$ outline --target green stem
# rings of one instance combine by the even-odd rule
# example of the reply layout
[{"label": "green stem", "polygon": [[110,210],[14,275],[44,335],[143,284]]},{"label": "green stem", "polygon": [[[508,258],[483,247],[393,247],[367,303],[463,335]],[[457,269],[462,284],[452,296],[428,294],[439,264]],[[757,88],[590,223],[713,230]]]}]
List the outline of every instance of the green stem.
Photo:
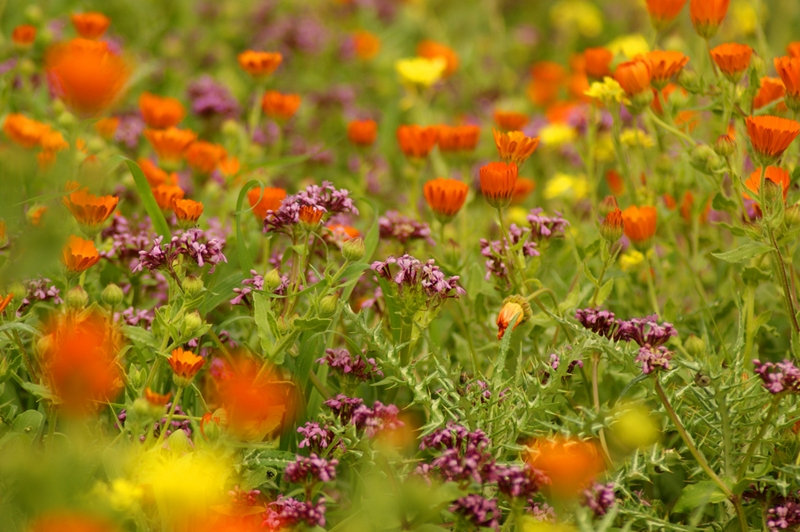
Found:
[{"label": "green stem", "polygon": [[[501,235],[504,241],[504,246],[506,253],[508,275],[516,292],[524,291],[524,264],[520,264],[518,253],[512,250],[513,243],[505,225],[502,208],[496,208],[499,223],[501,230]],[[521,285],[516,278],[517,272],[520,275],[522,283]]]},{"label": "green stem", "polygon": [[[591,376],[592,382],[592,393],[595,411],[595,412],[599,416],[601,408],[599,393],[599,372],[600,354],[595,351],[592,355],[592,372]],[[603,426],[599,430],[599,437],[606,464],[610,466],[612,463],[605,436]]]},{"label": "green stem", "polygon": [[412,342],[413,322],[413,318],[409,319],[403,316],[401,323],[401,328],[400,332],[399,345],[403,345],[400,352],[400,362],[402,366],[407,366],[410,361]]},{"label": "green stem", "polygon": [[660,316],[660,311],[654,282],[653,277],[654,277],[652,265],[649,257],[647,252],[644,253],[646,268],[647,266],[646,276],[648,288],[648,292],[650,300],[651,305],[655,313]]},{"label": "green stem", "polygon": [[[595,307],[597,303],[597,298],[604,279],[605,274],[609,265],[614,262],[619,252],[619,248],[613,253],[609,253],[605,259],[592,297],[590,306]],[[609,246],[606,242],[604,245]]]},{"label": "green stem", "polygon": [[685,133],[670,125],[665,122],[658,117],[652,110],[653,109],[648,109],[649,116],[658,126],[662,128],[676,136],[688,142],[690,146],[694,146],[696,143],[694,139]]},{"label": "green stem", "polygon": [[773,419],[777,413],[779,403],[780,395],[775,395],[767,415],[764,419],[754,440],[751,441],[746,452],[745,457],[737,471],[737,478],[742,479],[746,474],[752,458],[764,437],[769,427],[772,425]]},{"label": "green stem", "polygon": [[731,478],[732,474],[732,435],[728,408],[725,393],[718,389],[716,391],[716,398],[719,405],[719,412],[722,422],[723,444],[723,452],[725,475],[726,478]]},{"label": "green stem", "polygon": [[259,81],[255,90],[255,97],[249,114],[248,123],[248,130],[250,134],[250,139],[252,139],[254,133],[258,127],[260,121],[261,111],[261,102],[263,98],[264,88],[264,83]]},{"label": "green stem", "polygon": [[769,224],[769,222],[765,222],[770,242],[773,248],[773,252],[784,294],[784,299],[787,311],[789,315],[795,334],[800,334],[800,324],[798,324],[791,291],[786,274],[783,257],[779,248],[772,229]]},{"label": "green stem", "polygon": [[165,423],[161,426],[161,430],[155,444],[156,448],[164,438],[170,425],[173,419],[177,405],[181,398],[182,393],[184,389],[183,387],[178,387]]},{"label": "green stem", "polygon": [[749,367],[753,357],[753,347],[756,330],[754,314],[755,292],[755,286],[748,284],[745,290],[744,298],[746,318],[745,344],[744,349],[744,357],[745,367]]}]

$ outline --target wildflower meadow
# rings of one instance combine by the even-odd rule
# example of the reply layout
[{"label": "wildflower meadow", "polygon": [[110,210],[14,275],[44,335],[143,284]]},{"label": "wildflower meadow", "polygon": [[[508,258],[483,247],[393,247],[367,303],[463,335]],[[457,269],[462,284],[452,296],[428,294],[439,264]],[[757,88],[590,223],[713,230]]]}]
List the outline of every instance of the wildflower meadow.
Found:
[{"label": "wildflower meadow", "polygon": [[800,267],[800,21],[800,1],[779,0],[0,0],[0,532],[427,532],[800,531]]}]

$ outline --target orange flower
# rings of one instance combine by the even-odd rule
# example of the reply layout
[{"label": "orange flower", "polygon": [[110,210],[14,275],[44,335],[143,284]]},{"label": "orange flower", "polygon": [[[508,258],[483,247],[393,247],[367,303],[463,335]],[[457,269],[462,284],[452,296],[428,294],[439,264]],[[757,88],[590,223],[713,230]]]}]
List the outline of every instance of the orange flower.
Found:
[{"label": "orange flower", "polygon": [[48,208],[47,206],[36,206],[29,209],[26,213],[26,217],[33,227],[41,227],[43,215],[47,212]]},{"label": "orange flower", "polygon": [[161,160],[172,163],[180,161],[188,147],[196,140],[197,135],[190,130],[172,127],[164,130],[160,130],[148,129],[144,131],[144,135],[156,152]]},{"label": "orange flower", "polygon": [[660,30],[663,29],[677,17],[687,0],[646,0],[647,8],[651,18],[654,27]]},{"label": "orange flower", "polygon": [[651,206],[631,206],[622,211],[624,223],[624,233],[637,248],[644,249],[649,248],[652,238],[655,234],[656,230],[657,212],[655,208]]},{"label": "orange flower", "polygon": [[92,240],[85,240],[77,236],[71,235],[63,249],[62,254],[62,259],[70,273],[81,273],[97,263],[100,259],[100,255]]},{"label": "orange flower", "polygon": [[676,126],[683,131],[693,132],[699,123],[698,113],[695,111],[685,110],[679,112],[676,116],[674,121]]},{"label": "orange flower", "polygon": [[64,139],[60,132],[53,130],[49,130],[40,140],[39,144],[42,149],[48,152],[54,152],[61,151],[69,147],[69,145]]},{"label": "orange flower", "polygon": [[335,241],[342,242],[357,238],[362,235],[359,230],[353,227],[340,224],[333,224],[325,226],[331,233]]},{"label": "orange flower", "polygon": [[277,52],[261,52],[249,50],[238,55],[238,60],[240,67],[254,77],[262,77],[272,74],[278,67],[281,63],[283,58],[281,54]]},{"label": "orange flower", "polygon": [[38,145],[43,137],[50,131],[50,127],[45,124],[29,118],[21,114],[12,113],[6,116],[3,126],[3,131],[12,141],[21,146],[27,148],[32,148]]},{"label": "orange flower", "polygon": [[797,108],[800,95],[800,58],[781,57],[774,60],[775,68],[783,83],[788,96],[787,101],[792,108]]},{"label": "orange flower", "polygon": [[505,332],[511,324],[511,319],[515,320],[512,331],[531,317],[532,313],[529,303],[523,297],[516,295],[512,295],[505,299],[497,317],[496,324],[498,328],[497,340],[501,340]]},{"label": "orange flower", "polygon": [[[527,89],[527,94],[530,100],[536,105],[541,106],[545,106],[557,99],[560,89],[566,78],[567,74],[564,68],[557,63],[549,61],[541,61],[534,64],[531,68],[531,73],[532,79]],[[507,129],[520,129],[518,127]]]},{"label": "orange flower", "polygon": [[424,158],[428,156],[430,152],[436,144],[438,139],[438,128],[434,126],[423,127],[418,125],[400,125],[396,133],[399,145],[404,154],[408,157],[419,158]]},{"label": "orange flower", "polygon": [[444,74],[445,78],[451,75],[458,69],[459,63],[459,58],[455,51],[451,48],[443,44],[430,40],[424,40],[417,45],[417,56],[429,59],[441,58],[445,60],[446,64]]},{"label": "orange flower", "polygon": [[650,89],[652,74],[652,69],[649,61],[639,58],[618,65],[614,77],[628,95],[633,96]]},{"label": "orange flower", "polygon": [[713,48],[710,52],[711,56],[715,63],[727,78],[733,83],[738,83],[743,74],[750,64],[753,50],[750,46],[736,43],[726,43]]},{"label": "orange flower", "polygon": [[381,42],[379,38],[373,34],[367,31],[362,30],[354,33],[352,36],[353,43],[356,55],[361,59],[366,61],[374,58],[379,53],[381,45]]},{"label": "orange flower", "polygon": [[0,219],[0,250],[8,244],[7,232],[7,228],[5,220]]},{"label": "orange flower", "polygon": [[179,222],[189,227],[193,227],[203,212],[204,208],[203,203],[188,199],[176,199],[173,199],[172,208]]},{"label": "orange flower", "polygon": [[171,352],[171,356],[168,358],[168,362],[173,371],[173,375],[177,386],[183,387],[188,386],[199,371],[205,363],[205,359],[181,348],[177,348]]},{"label": "orange flower", "polygon": [[295,114],[301,103],[301,97],[297,94],[283,94],[277,91],[267,91],[262,98],[262,108],[265,114],[273,119],[282,120],[288,120]]},{"label": "orange flower", "polygon": [[677,75],[688,62],[689,58],[680,52],[674,51],[662,51],[658,50],[646,53],[646,60],[650,63],[652,76],[652,84],[657,88],[662,88],[667,85],[672,78]]},{"label": "orange flower", "polygon": [[529,121],[529,117],[523,113],[519,112],[509,111],[495,110],[493,116],[495,123],[502,129],[509,131],[519,130],[525,126]]},{"label": "orange flower", "polygon": [[800,42],[792,42],[787,45],[787,54],[792,57],[800,58]]},{"label": "orange flower", "polygon": [[189,146],[184,155],[188,165],[196,171],[201,173],[208,174],[214,171],[227,154],[225,149],[220,145],[211,143],[204,141],[196,141]]},{"label": "orange flower", "polygon": [[425,183],[423,191],[426,201],[439,220],[443,222],[448,221],[458,213],[465,203],[469,190],[469,186],[462,182],[454,179],[442,178],[436,178]]},{"label": "orange flower", "polygon": [[258,187],[254,187],[248,191],[248,200],[257,219],[263,222],[269,211],[277,211],[287,194],[286,190],[278,188],[266,188],[262,189]]},{"label": "orange flower", "polygon": [[177,185],[177,174],[169,174],[155,165],[151,160],[143,158],[139,158],[137,162],[145,176],[151,188],[154,188],[160,185],[168,184]]},{"label": "orange flower", "polygon": [[475,125],[449,126],[441,124],[438,128],[438,141],[439,149],[444,152],[472,151],[476,148],[480,135],[480,127]]},{"label": "orange flower", "polygon": [[536,439],[528,450],[527,461],[533,468],[542,472],[551,480],[547,488],[552,495],[559,498],[568,498],[577,497],[604,469],[603,461],[597,446],[593,442],[559,436],[549,439]]},{"label": "orange flower", "polygon": [[593,48],[587,48],[584,52],[586,74],[591,78],[599,80],[611,75],[611,63],[614,56],[612,52],[606,48],[602,47],[597,47]]},{"label": "orange flower", "polygon": [[171,393],[164,394],[160,394],[151,390],[149,387],[146,387],[144,391],[144,396],[146,400],[151,406],[158,407],[165,407],[171,397]]},{"label": "orange flower", "polygon": [[75,218],[87,235],[92,236],[97,233],[101,227],[114,211],[118,205],[119,197],[115,196],[96,196],[88,192],[88,188],[82,188],[71,193],[63,198],[63,202]]},{"label": "orange flower", "polygon": [[519,131],[512,131],[505,133],[493,129],[493,134],[497,150],[501,159],[521,165],[532,155],[539,145],[539,137],[532,138]]},{"label": "orange flower", "polygon": [[82,39],[75,39],[69,42],[54,45],[46,52],[45,67],[52,89],[72,110],[81,115],[92,116],[99,114],[115,102],[122,91],[130,74],[130,69],[121,57],[110,52],[105,42]]},{"label": "orange flower", "polygon": [[116,117],[111,117],[107,118],[104,118],[96,122],[94,125],[95,130],[103,137],[106,139],[111,139],[113,138],[120,123],[120,118]]},{"label": "orange flower", "polygon": [[[764,77],[760,79],[760,88],[753,101],[754,109],[759,109],[785,96],[785,88],[780,78]],[[785,106],[782,110],[780,104],[776,107],[776,111],[785,110]]]},{"label": "orange flower", "polygon": [[[662,105],[662,99],[664,103],[669,102],[669,96],[679,87],[676,85],[671,83],[660,90],[661,97],[658,96],[658,92],[654,87],[653,91],[654,97],[651,106],[656,113],[660,115],[664,112]],[[681,88],[682,93],[685,95],[687,92],[686,90]]]},{"label": "orange flower", "polygon": [[797,121],[771,116],[751,116],[746,119],[746,127],[754,150],[761,159],[771,161],[778,159],[800,133],[800,125]]},{"label": "orange flower", "polygon": [[151,128],[158,129],[165,129],[176,126],[182,121],[185,116],[185,110],[180,101],[174,98],[167,97],[163,97],[147,92],[143,92],[139,98],[139,108],[146,125]]},{"label": "orange flower", "polygon": [[[788,171],[778,167],[772,166],[768,166],[765,175],[765,180],[771,181],[781,187],[784,202],[787,197],[791,181],[791,177]],[[759,195],[761,183],[761,168],[757,168],[749,177],[745,182],[746,188]],[[742,194],[747,199],[752,199],[748,194]]]},{"label": "orange flower", "polygon": [[226,155],[220,162],[218,166],[219,171],[224,175],[228,177],[234,176],[240,172],[241,168],[241,164],[238,158],[234,156],[230,156],[226,154]]},{"label": "orange flower", "polygon": [[13,44],[20,48],[27,48],[31,46],[35,40],[37,29],[31,25],[19,25],[13,29],[11,37]]},{"label": "orange flower", "polygon": [[350,142],[358,146],[370,146],[375,142],[377,135],[377,123],[373,120],[355,120],[348,123],[347,130],[347,135]]},{"label": "orange flower", "polygon": [[625,225],[622,211],[617,207],[616,207],[606,215],[600,227],[601,236],[608,242],[613,243],[617,242],[623,234]]},{"label": "orange flower", "polygon": [[74,513],[59,512],[61,513],[51,513],[43,517],[38,518],[29,528],[28,532],[117,532],[118,528],[110,523],[95,517]]},{"label": "orange flower", "polygon": [[[681,217],[683,218],[686,223],[691,223],[692,219],[692,213],[694,202],[693,194],[687,190],[684,194],[680,208]],[[711,208],[711,201],[710,198],[700,215],[699,220],[700,223],[705,223]]]},{"label": "orange flower", "polygon": [[512,197],[512,204],[518,204],[523,202],[535,189],[536,183],[532,180],[527,178],[519,177],[517,180]]},{"label": "orange flower", "polygon": [[163,184],[152,188],[152,192],[158,206],[164,211],[171,210],[175,201],[183,198],[185,193],[183,189],[176,185],[169,185]]},{"label": "orange flower", "polygon": [[518,176],[518,167],[515,163],[492,162],[480,168],[480,182],[482,192],[486,200],[491,206],[499,209],[508,205],[513,196],[515,189]]},{"label": "orange flower", "polygon": [[667,209],[671,211],[675,210],[677,207],[677,203],[674,197],[670,193],[666,193],[662,195],[662,199]]},{"label": "orange flower", "polygon": [[0,316],[3,313],[13,299],[14,298],[13,294],[8,294],[8,295],[4,297],[0,297]]},{"label": "orange flower", "polygon": [[103,14],[98,12],[89,12],[80,14],[72,14],[71,19],[72,23],[79,35],[85,39],[90,39],[94,40],[98,39],[104,35],[111,23],[110,19]]},{"label": "orange flower", "polygon": [[311,206],[302,206],[298,215],[300,223],[311,229],[316,228],[319,224],[325,212],[324,210]]},{"label": "orange flower", "polygon": [[690,7],[690,16],[696,32],[702,37],[707,40],[715,36],[719,26],[725,18],[729,6],[730,0],[691,0]]}]

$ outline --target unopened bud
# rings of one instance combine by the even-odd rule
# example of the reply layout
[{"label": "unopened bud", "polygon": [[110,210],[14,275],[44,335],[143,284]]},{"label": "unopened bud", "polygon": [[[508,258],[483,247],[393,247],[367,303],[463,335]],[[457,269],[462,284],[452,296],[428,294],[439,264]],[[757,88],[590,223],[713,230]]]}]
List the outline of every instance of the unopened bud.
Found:
[{"label": "unopened bud", "polygon": [[195,450],[193,444],[184,430],[175,430],[167,439],[167,444],[171,452],[177,453],[179,455]]},{"label": "unopened bud", "polygon": [[89,297],[86,291],[80,286],[76,286],[69,290],[65,298],[68,307],[72,309],[80,310],[86,307],[89,301]]},{"label": "unopened bud", "polygon": [[134,413],[138,419],[150,419],[153,417],[151,412],[151,408],[149,403],[144,397],[140,397],[134,400],[132,409]]},{"label": "unopened bud", "polygon": [[182,331],[184,337],[190,337],[198,330],[202,327],[204,322],[202,318],[198,312],[193,312],[186,315],[183,319],[183,324]]},{"label": "unopened bud", "polygon": [[707,145],[697,145],[692,151],[690,160],[690,164],[697,170],[710,175],[712,174],[721,167],[722,163],[721,159],[711,147]]},{"label": "unopened bud", "polygon": [[621,210],[617,208],[606,216],[600,227],[601,236],[610,244],[617,242],[622,236],[624,228],[624,223]]},{"label": "unopened bud", "polygon": [[228,415],[225,409],[220,408],[212,412],[208,412],[204,414],[200,422],[200,430],[202,435],[209,441],[216,441],[224,433],[224,429],[228,423]]},{"label": "unopened bud", "polygon": [[706,346],[705,341],[701,338],[694,335],[690,335],[685,342],[684,346],[689,354],[695,357],[699,357],[705,354],[706,350]]},{"label": "unopened bud", "polygon": [[37,24],[43,22],[43,12],[41,7],[37,5],[29,5],[25,10],[24,14],[27,21],[32,24]]},{"label": "unopened bud", "polygon": [[714,146],[714,150],[718,155],[722,157],[727,158],[731,156],[735,153],[737,145],[735,140],[727,134],[719,136]]},{"label": "unopened bud", "polygon": [[191,275],[185,278],[182,285],[185,293],[188,297],[193,297],[201,293],[204,287],[203,280],[195,276]]},{"label": "unopened bud", "polygon": [[144,386],[148,376],[147,372],[139,369],[132,364],[128,372],[128,380],[133,388],[138,389]]},{"label": "unopened bud", "polygon": [[57,119],[57,123],[61,126],[68,129],[78,124],[77,118],[71,113],[65,111],[60,113]]},{"label": "unopened bud", "polygon": [[124,294],[121,288],[117,284],[111,283],[105,287],[101,294],[101,298],[104,303],[112,307],[114,307],[122,303],[124,298]]},{"label": "unopened bud", "polygon": [[221,127],[221,131],[224,136],[235,139],[239,135],[240,129],[238,124],[235,120],[229,119],[224,121]]},{"label": "unopened bud", "polygon": [[702,81],[696,72],[683,68],[677,78],[677,81],[680,86],[692,94],[696,94],[702,91]]},{"label": "unopened bud", "polygon": [[364,242],[362,238],[356,238],[345,241],[342,245],[342,253],[345,259],[352,262],[357,262],[363,259],[366,253]]},{"label": "unopened bud", "polygon": [[512,330],[517,328],[521,324],[527,321],[532,315],[532,311],[528,302],[524,297],[517,295],[513,295],[506,298],[500,311],[497,318],[498,334],[498,339],[502,339],[506,330],[511,324],[511,320],[516,318],[515,324]]},{"label": "unopened bud", "polygon": [[598,206],[598,213],[605,218],[609,213],[619,208],[618,203],[615,197],[609,195],[602,200]]},{"label": "unopened bud", "polygon": [[632,96],[631,99],[631,105],[629,108],[630,112],[635,115],[641,113],[645,109],[650,106],[654,98],[654,95],[652,91],[648,89]]},{"label": "unopened bud", "polygon": [[319,316],[325,318],[333,316],[336,312],[338,308],[338,296],[334,294],[330,294],[322,298],[319,305]]},{"label": "unopened bud", "polygon": [[272,292],[276,289],[281,285],[281,277],[279,273],[276,269],[273,269],[264,276],[264,280],[263,287],[266,292]]},{"label": "unopened bud", "polygon": [[800,226],[800,205],[795,204],[785,209],[784,215],[784,219],[787,224],[792,227]]},{"label": "unopened bud", "polygon": [[781,186],[770,179],[765,179],[763,199],[767,204],[771,204],[783,201],[783,195]]},{"label": "unopened bud", "polygon": [[695,376],[694,381],[697,386],[703,388],[708,387],[712,381],[710,377],[699,371]]}]

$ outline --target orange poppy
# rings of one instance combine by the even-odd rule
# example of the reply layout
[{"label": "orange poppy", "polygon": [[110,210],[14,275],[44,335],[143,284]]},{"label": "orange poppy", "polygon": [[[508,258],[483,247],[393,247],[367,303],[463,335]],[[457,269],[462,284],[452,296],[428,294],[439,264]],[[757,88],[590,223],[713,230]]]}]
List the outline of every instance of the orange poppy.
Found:
[{"label": "orange poppy", "polygon": [[120,123],[120,118],[116,117],[108,117],[97,121],[94,125],[95,130],[105,139],[111,139],[113,138]]},{"label": "orange poppy", "polygon": [[493,134],[497,150],[501,159],[521,165],[534,153],[538,146],[540,141],[539,137],[532,138],[519,131],[512,131],[505,133],[493,129]]},{"label": "orange poppy", "polygon": [[173,198],[172,209],[181,225],[188,227],[193,227],[203,212],[204,208],[203,203],[188,199],[176,199],[178,198],[174,199]]},{"label": "orange poppy", "polygon": [[689,58],[680,52],[674,51],[662,51],[659,50],[646,53],[646,60],[650,63],[653,87],[662,88],[667,85],[672,78],[677,75],[688,62]]},{"label": "orange poppy", "polygon": [[163,184],[151,189],[155,200],[159,207],[164,211],[171,210],[175,201],[184,198],[185,192],[180,186]]},{"label": "orange poppy", "polygon": [[37,30],[35,26],[29,25],[19,25],[13,29],[11,37],[13,44],[19,48],[29,48],[35,40]]},{"label": "orange poppy", "polygon": [[373,144],[377,137],[377,123],[373,120],[355,120],[348,123],[347,130],[347,136],[351,143],[358,146],[369,146]]},{"label": "orange poppy", "polygon": [[252,208],[254,214],[258,220],[263,221],[267,215],[269,211],[277,211],[281,205],[287,194],[286,190],[278,188],[266,188],[262,189],[258,187],[254,187],[248,191],[248,200]]},{"label": "orange poppy", "polygon": [[599,80],[611,75],[611,63],[614,56],[612,52],[606,48],[602,47],[597,47],[593,48],[587,48],[584,52],[586,74],[591,78]]},{"label": "orange poppy", "polygon": [[152,189],[160,185],[168,184],[177,185],[177,174],[169,174],[154,164],[151,160],[143,158],[139,158],[137,162],[149,184]]},{"label": "orange poppy", "polygon": [[[772,166],[768,166],[765,173],[765,180],[771,181],[781,187],[784,202],[787,197],[791,181],[791,177],[788,171],[778,167]],[[761,167],[754,170],[745,182],[746,188],[756,194],[759,194],[761,183]],[[753,199],[746,193],[742,195],[747,199]]]},{"label": "orange poppy", "polygon": [[425,183],[423,191],[427,203],[438,219],[444,223],[448,221],[458,213],[465,203],[469,190],[469,186],[462,182],[454,179],[442,178],[436,178]]},{"label": "orange poppy", "polygon": [[512,197],[512,204],[518,204],[523,202],[535,189],[536,185],[534,181],[528,178],[518,177]]},{"label": "orange poppy", "polygon": [[715,36],[719,26],[726,16],[730,2],[730,0],[691,0],[690,5],[690,16],[696,32],[702,37],[707,40]]},{"label": "orange poppy", "polygon": [[[764,77],[760,81],[760,88],[753,101],[754,109],[759,109],[785,96],[785,88],[783,83],[780,78]],[[775,110],[781,112],[787,108],[780,103]]]},{"label": "orange poppy", "polygon": [[379,53],[381,45],[381,42],[379,38],[373,34],[367,31],[362,30],[354,33],[352,37],[356,55],[361,59],[366,61],[374,58]]},{"label": "orange poppy", "polygon": [[29,118],[21,114],[16,113],[12,113],[6,116],[3,126],[3,132],[15,143],[26,148],[32,148],[38,145],[44,136],[50,131],[50,127],[45,124]]},{"label": "orange poppy", "polygon": [[297,112],[302,100],[299,94],[283,94],[277,91],[267,91],[262,98],[262,108],[265,114],[270,117],[277,120],[288,120]]},{"label": "orange poppy", "polygon": [[227,154],[225,149],[221,145],[203,141],[196,141],[190,145],[184,154],[186,161],[191,168],[200,173],[208,174],[214,171]]},{"label": "orange poppy", "polygon": [[190,130],[186,129],[178,129],[174,127],[163,130],[148,129],[144,131],[144,135],[158,155],[159,159],[164,162],[173,163],[179,162],[188,148],[197,138],[197,134]]},{"label": "orange poppy", "polygon": [[778,74],[784,85],[786,92],[791,99],[797,99],[800,95],[800,58],[784,57],[774,58],[774,64]]},{"label": "orange poppy", "polygon": [[436,144],[438,139],[438,128],[434,126],[423,127],[418,125],[402,125],[398,127],[396,134],[399,145],[404,154],[408,157],[417,158],[421,159],[427,157]]},{"label": "orange poppy", "polygon": [[191,352],[181,348],[177,348],[171,352],[171,356],[167,360],[173,371],[173,376],[177,386],[184,387],[188,386],[205,363],[205,359]]},{"label": "orange poppy", "polygon": [[71,19],[72,23],[78,33],[82,38],[94,40],[98,39],[105,34],[111,22],[109,18],[103,14],[98,12],[88,12],[80,14],[72,14]]},{"label": "orange poppy", "polygon": [[510,131],[519,130],[525,126],[529,121],[529,117],[523,113],[519,112],[510,111],[494,110],[493,117],[495,122],[499,128]]},{"label": "orange poppy", "polygon": [[186,113],[184,107],[180,101],[175,98],[167,97],[163,97],[147,92],[145,92],[140,95],[138,104],[140,111],[145,122],[148,127],[156,129],[165,129],[176,126],[182,121]]},{"label": "orange poppy", "polygon": [[515,163],[493,162],[479,168],[481,189],[485,199],[491,206],[499,209],[508,205],[513,196],[516,187],[516,183],[518,176],[518,168]]},{"label": "orange poppy", "polygon": [[237,57],[240,67],[252,76],[257,78],[272,74],[282,62],[282,55],[277,52],[263,52],[248,50],[238,55]]},{"label": "orange poppy", "polygon": [[85,240],[77,236],[71,235],[68,240],[62,251],[62,259],[68,270],[73,273],[81,273],[97,263],[100,259],[99,253],[92,240]]},{"label": "orange poppy", "polygon": [[655,207],[649,206],[637,207],[639,206],[631,206],[622,211],[624,223],[624,234],[630,239],[634,246],[640,249],[646,249],[650,247],[651,241],[656,231],[657,212]]},{"label": "orange poppy", "polygon": [[84,116],[96,116],[114,103],[121,93],[130,75],[130,69],[123,59],[109,50],[106,42],[75,39],[68,42],[54,45],[46,53],[45,68],[53,91],[75,112]]},{"label": "orange poppy", "polygon": [[614,77],[626,93],[630,96],[636,95],[650,89],[652,74],[652,69],[649,61],[640,58],[625,62],[617,66]]},{"label": "orange poppy", "polygon": [[726,43],[713,48],[710,52],[712,58],[719,69],[733,83],[738,83],[746,69],[749,67],[753,51],[750,46],[736,43]]},{"label": "orange poppy", "polygon": [[451,48],[443,44],[430,40],[424,40],[417,45],[417,55],[424,58],[431,59],[439,58],[444,59],[446,64],[444,72],[445,77],[452,75],[458,69],[459,63],[459,58],[455,51]]},{"label": "orange poppy", "polygon": [[597,446],[593,442],[559,436],[548,439],[537,439],[528,450],[527,462],[535,469],[545,474],[550,480],[550,484],[545,487],[552,495],[558,498],[570,498],[577,497],[604,469],[603,460]]},{"label": "orange poppy", "polygon": [[652,23],[659,30],[663,29],[677,17],[687,1],[685,0],[646,0],[646,4]]},{"label": "orange poppy", "polygon": [[789,56],[797,58],[800,58],[800,42],[792,42],[788,44],[786,49]]},{"label": "orange poppy", "polygon": [[746,127],[754,150],[760,158],[769,162],[778,159],[800,133],[800,123],[792,120],[766,115],[768,116],[751,116],[746,118]]},{"label": "orange poppy", "polygon": [[119,196],[96,196],[88,192],[87,187],[74,191],[63,198],[63,202],[75,218],[87,235],[92,236],[97,233],[102,226],[115,210],[119,201]]},{"label": "orange poppy", "polygon": [[476,148],[480,134],[480,127],[475,125],[468,125],[454,126],[440,125],[438,128],[438,141],[439,149],[444,152],[472,151]]}]

